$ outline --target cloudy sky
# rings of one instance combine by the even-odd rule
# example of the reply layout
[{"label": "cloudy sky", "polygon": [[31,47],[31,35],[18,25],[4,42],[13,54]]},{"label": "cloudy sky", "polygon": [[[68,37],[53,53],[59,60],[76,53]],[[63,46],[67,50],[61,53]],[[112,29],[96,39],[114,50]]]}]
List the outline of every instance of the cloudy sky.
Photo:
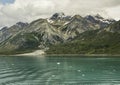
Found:
[{"label": "cloudy sky", "polygon": [[68,15],[80,14],[80,15],[84,16],[90,14],[99,14],[105,17],[109,17],[118,20],[120,19],[120,0],[0,0],[0,27],[8,25],[6,26],[8,26],[12,25],[17,22],[20,21],[27,22],[31,22],[31,21],[42,17],[47,18],[45,17],[50,17],[53,13],[58,12],[63,12]]}]

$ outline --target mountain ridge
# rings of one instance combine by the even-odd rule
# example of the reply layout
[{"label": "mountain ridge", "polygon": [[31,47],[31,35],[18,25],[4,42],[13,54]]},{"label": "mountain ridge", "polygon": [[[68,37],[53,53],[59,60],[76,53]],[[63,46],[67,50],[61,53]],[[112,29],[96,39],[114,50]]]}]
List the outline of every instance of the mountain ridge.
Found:
[{"label": "mountain ridge", "polygon": [[[0,43],[1,41],[0,48],[0,54],[8,52],[8,54],[13,53],[22,53],[32,51],[36,49],[43,49],[48,48],[55,45],[64,44],[67,42],[71,42],[82,34],[86,33],[88,31],[100,30],[98,31],[100,32],[104,30],[104,31],[111,32],[110,29],[113,29],[116,25],[115,23],[119,23],[114,20],[109,19],[105,19],[99,15],[93,16],[90,15],[83,17],[79,15],[69,16],[67,16],[63,13],[54,13],[52,17],[45,19],[43,19],[41,18],[30,23],[25,23],[19,22],[12,26],[8,28],[1,29],[0,32]],[[115,25],[114,27],[111,26],[112,24]],[[10,31],[6,31],[6,29],[8,30]],[[118,28],[117,30],[119,30]],[[115,30],[114,32],[116,32]],[[7,32],[7,36],[6,34]],[[91,36],[90,34],[89,36]],[[95,36],[97,36],[96,34]],[[119,26],[118,27],[119,29]]]}]

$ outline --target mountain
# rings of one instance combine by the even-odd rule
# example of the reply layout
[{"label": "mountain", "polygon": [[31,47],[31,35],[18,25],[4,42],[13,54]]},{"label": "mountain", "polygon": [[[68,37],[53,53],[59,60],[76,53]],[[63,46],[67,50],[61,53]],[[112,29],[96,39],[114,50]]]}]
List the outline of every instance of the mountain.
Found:
[{"label": "mountain", "polygon": [[116,32],[120,33],[120,21],[117,22],[112,24],[106,29],[104,30],[111,32]]},{"label": "mountain", "polygon": [[[37,20],[32,22],[23,29],[18,32],[7,39],[3,42],[2,42],[0,46],[0,50],[2,50],[2,52],[1,53],[5,51],[11,52],[14,51],[21,51],[29,49],[29,50],[38,48],[42,48],[48,45],[59,43],[64,41],[63,40],[59,30],[55,29],[57,28],[53,26],[49,23],[48,22],[46,19],[39,19]],[[10,27],[9,29],[11,29]]]},{"label": "mountain", "polygon": [[7,39],[11,36],[17,33],[25,28],[28,24],[28,23],[19,22],[14,25],[10,27],[3,27],[0,31],[0,43]]},{"label": "mountain", "polygon": [[[105,19],[99,15],[93,16],[89,15],[85,17],[79,16],[81,15],[67,16],[63,13],[54,13],[50,18],[44,19],[41,18],[30,23],[25,23],[19,22],[14,25],[10,27],[4,27],[4,28],[0,30],[0,53],[3,54],[12,54],[21,53],[30,52],[37,49],[41,49],[50,48],[47,52],[48,53],[56,53],[52,49],[61,51],[59,50],[61,49],[62,50],[65,52],[71,52],[63,49],[65,49],[64,47],[69,48],[69,49],[70,51],[69,45],[70,43],[72,50],[73,49],[72,45],[75,47],[78,45],[79,45],[78,47],[82,46],[76,43],[75,44],[71,44],[72,43],[77,41],[81,44],[83,40],[88,38],[88,39],[90,42],[90,38],[88,37],[92,36],[92,38],[93,39],[97,39],[95,36],[97,36],[99,32],[101,32],[105,31],[105,33],[100,33],[103,34],[107,34],[107,32],[113,33],[109,31],[108,30],[112,25],[116,23],[119,23],[114,20],[110,19]],[[83,34],[84,35],[86,35],[86,38],[84,38]],[[100,31],[96,33],[96,30],[98,30]],[[57,46],[60,48],[58,50]],[[114,27],[111,28],[111,29],[113,28],[114,30]],[[99,36],[101,37],[105,36],[103,35],[104,36]],[[79,50],[79,47],[78,49],[75,50]],[[84,41],[87,42],[89,42],[88,41]],[[83,38],[80,37],[82,37],[83,35]],[[93,44],[95,43],[94,41]],[[95,35],[93,36],[91,35]],[[106,38],[108,38],[107,36]],[[88,49],[90,49],[89,47]],[[69,47],[66,47],[67,46]]]},{"label": "mountain", "polygon": [[86,31],[80,34],[69,42],[59,44],[52,46],[50,46],[49,50],[46,51],[47,54],[120,54],[120,50],[119,52],[120,46],[120,32],[119,34],[120,28],[120,21],[116,22],[114,24],[110,24],[109,26],[104,29],[100,29],[94,30]]},{"label": "mountain", "polygon": [[73,16],[70,22],[61,27],[61,31],[68,36],[68,39],[74,38],[75,37],[79,34],[89,30],[93,30],[98,29],[100,28],[96,25],[90,22],[84,18],[79,15],[74,15],[76,16]]},{"label": "mountain", "polygon": [[106,19],[101,16],[98,14],[94,16],[89,15],[85,17],[87,20],[95,24],[99,25],[100,28],[104,28],[108,26],[110,24],[114,23],[116,21],[113,19]]}]

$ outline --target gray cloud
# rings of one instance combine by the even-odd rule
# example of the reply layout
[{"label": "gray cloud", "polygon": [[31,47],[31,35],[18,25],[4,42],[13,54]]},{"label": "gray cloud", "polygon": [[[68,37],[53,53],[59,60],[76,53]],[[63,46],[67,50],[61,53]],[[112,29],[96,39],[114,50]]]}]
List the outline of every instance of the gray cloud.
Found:
[{"label": "gray cloud", "polygon": [[59,0],[61,1],[55,0],[23,0],[16,0],[14,3],[10,4],[5,4],[7,5],[0,4],[0,27],[3,26],[7,25],[9,26],[19,21],[30,22],[33,20],[37,19],[41,17],[50,17],[53,13],[58,12],[65,12],[67,14],[71,15],[75,14],[79,14],[83,16],[87,15],[88,14],[96,14],[98,13],[105,17],[109,17],[117,19],[120,19],[120,15],[119,17],[120,11],[119,13],[120,5],[120,0],[88,0]]}]

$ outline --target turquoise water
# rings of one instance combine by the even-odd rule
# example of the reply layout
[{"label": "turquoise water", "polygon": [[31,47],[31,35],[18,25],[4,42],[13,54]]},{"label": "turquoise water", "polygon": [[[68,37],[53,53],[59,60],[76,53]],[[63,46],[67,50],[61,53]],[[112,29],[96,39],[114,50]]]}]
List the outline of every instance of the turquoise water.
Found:
[{"label": "turquoise water", "polygon": [[33,57],[18,57],[6,56],[2,57],[1,55],[0,60],[0,85],[120,85],[120,58],[84,58],[72,56],[73,57],[56,57],[58,56],[50,57],[39,56]]}]

